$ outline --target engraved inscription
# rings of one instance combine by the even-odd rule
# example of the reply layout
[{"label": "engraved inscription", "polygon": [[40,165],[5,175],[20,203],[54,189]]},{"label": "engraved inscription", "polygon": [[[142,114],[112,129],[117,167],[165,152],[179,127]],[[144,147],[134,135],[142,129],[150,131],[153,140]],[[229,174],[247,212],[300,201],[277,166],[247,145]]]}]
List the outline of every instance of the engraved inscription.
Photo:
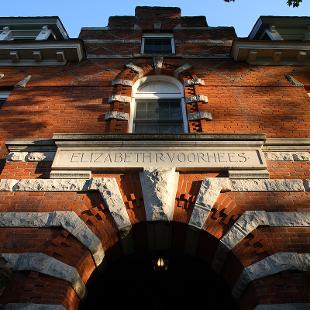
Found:
[{"label": "engraved inscription", "polygon": [[104,148],[104,147],[92,149],[87,147],[83,148],[58,149],[53,164],[53,168],[58,168],[62,169],[71,168],[122,168],[139,167],[143,168],[148,166],[161,167],[200,168],[208,167],[213,168],[223,168],[232,169],[236,168],[255,169],[262,169],[266,167],[265,161],[263,160],[259,149],[237,149],[219,148],[215,149],[206,147],[194,149],[186,148],[168,148],[164,149],[149,147],[144,148],[140,147],[132,148],[134,147]]}]

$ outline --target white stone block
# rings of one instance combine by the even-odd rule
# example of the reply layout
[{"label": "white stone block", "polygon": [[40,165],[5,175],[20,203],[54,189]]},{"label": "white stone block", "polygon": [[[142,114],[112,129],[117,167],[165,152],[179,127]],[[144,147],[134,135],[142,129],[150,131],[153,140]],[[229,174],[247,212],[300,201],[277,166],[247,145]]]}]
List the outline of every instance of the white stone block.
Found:
[{"label": "white stone block", "polygon": [[25,270],[38,272],[44,274],[57,278],[64,280],[70,283],[73,288],[76,292],[78,296],[82,299],[86,296],[86,288],[84,284],[81,279],[79,274],[75,268],[60,261],[54,258],[43,253],[2,253],[1,256],[7,261],[8,265],[12,270],[17,271],[25,271]]},{"label": "white stone block", "polygon": [[140,173],[140,180],[142,188],[144,203],[146,213],[146,217],[148,221],[172,220],[173,216],[175,198],[178,182],[178,175],[173,168],[167,169],[147,168],[149,169],[144,169],[144,171]]},{"label": "white stone block", "polygon": [[128,231],[131,227],[131,223],[128,215],[127,210],[122,198],[117,182],[115,178],[96,178],[98,179],[93,179],[91,185],[91,189],[98,189],[114,220],[119,230],[123,231],[124,230]]},{"label": "white stone block", "polygon": [[131,86],[133,85],[133,82],[130,80],[118,79],[116,79],[112,81],[112,86],[116,85]]},{"label": "white stone block", "polygon": [[252,180],[231,180],[232,186],[232,191],[245,191],[243,192],[252,191],[266,191],[287,192],[300,192],[305,191],[304,185],[302,180],[290,179],[274,179],[270,180],[260,179],[254,179]]},{"label": "white stone block", "polygon": [[208,103],[208,97],[203,95],[192,95],[194,96],[185,97],[185,101],[186,105],[187,103],[200,102]]},{"label": "white stone block", "polygon": [[129,119],[129,113],[122,112],[118,111],[109,111],[105,113],[105,120],[114,119],[120,120],[124,120],[128,121]]},{"label": "white stone block", "polygon": [[113,103],[111,102],[117,101],[125,103],[130,103],[131,101],[131,97],[127,96],[117,95],[113,95],[109,98],[108,103]]}]

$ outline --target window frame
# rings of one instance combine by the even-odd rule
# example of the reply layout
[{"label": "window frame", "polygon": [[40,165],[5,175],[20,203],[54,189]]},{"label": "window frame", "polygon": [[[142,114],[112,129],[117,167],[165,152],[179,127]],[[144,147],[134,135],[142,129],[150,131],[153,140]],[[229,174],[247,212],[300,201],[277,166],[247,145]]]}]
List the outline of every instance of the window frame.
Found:
[{"label": "window frame", "polygon": [[[175,44],[174,35],[171,33],[146,33],[142,35],[141,44],[141,48],[140,53],[144,55],[175,55]],[[145,46],[145,39],[147,38],[170,38],[171,48],[171,53],[146,53],[144,52]]]},{"label": "window frame", "polygon": [[[184,98],[184,89],[182,84],[176,79],[170,76],[158,75],[153,75],[151,76],[147,76],[140,79],[136,81],[132,88],[132,98],[130,106],[129,129],[129,133],[134,133],[134,123],[136,112],[136,100],[151,99],[180,99],[180,105],[181,109],[183,124],[183,133],[188,133],[188,123]],[[178,89],[178,93],[173,94],[171,93],[159,93],[139,94],[138,89],[144,84],[153,82],[166,82],[175,85]]]}]

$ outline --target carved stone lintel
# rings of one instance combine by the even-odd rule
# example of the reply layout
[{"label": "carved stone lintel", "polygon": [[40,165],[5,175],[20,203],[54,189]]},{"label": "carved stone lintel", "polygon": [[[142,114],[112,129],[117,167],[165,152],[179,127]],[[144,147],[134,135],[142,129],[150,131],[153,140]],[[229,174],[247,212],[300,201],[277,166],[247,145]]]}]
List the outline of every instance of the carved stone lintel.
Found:
[{"label": "carved stone lintel", "polygon": [[105,113],[105,120],[114,119],[120,120],[124,120],[128,121],[129,119],[129,114],[124,112],[116,111],[109,111]]}]

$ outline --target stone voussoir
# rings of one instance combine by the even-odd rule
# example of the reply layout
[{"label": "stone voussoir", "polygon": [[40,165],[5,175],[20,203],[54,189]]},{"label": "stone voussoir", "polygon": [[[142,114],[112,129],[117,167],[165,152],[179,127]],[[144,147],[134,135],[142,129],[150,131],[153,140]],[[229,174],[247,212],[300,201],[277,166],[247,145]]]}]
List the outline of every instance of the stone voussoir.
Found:
[{"label": "stone voussoir", "polygon": [[72,287],[80,298],[83,299],[86,295],[86,288],[78,272],[75,268],[60,261],[54,258],[43,253],[1,253],[0,255],[5,259],[10,269],[17,271],[33,271],[48,275],[57,278],[64,280],[70,283]]}]

